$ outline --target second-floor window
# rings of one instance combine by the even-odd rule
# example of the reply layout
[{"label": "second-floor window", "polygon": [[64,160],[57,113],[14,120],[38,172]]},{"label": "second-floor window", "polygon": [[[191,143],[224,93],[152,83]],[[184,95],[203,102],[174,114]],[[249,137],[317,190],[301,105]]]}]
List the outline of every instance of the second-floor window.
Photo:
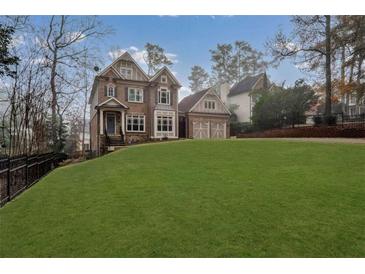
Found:
[{"label": "second-floor window", "polygon": [[210,100],[206,100],[204,103],[205,109],[214,110],[215,110],[215,101]]},{"label": "second-floor window", "polygon": [[133,88],[129,88],[128,91],[128,101],[131,102],[143,102],[143,90],[141,89]]},{"label": "second-floor window", "polygon": [[115,97],[115,87],[110,85],[109,87],[108,85],[107,92],[107,96],[110,97]]},{"label": "second-floor window", "polygon": [[158,103],[161,104],[165,104],[169,105],[170,103],[170,91],[168,89],[164,88],[160,88],[158,95]]},{"label": "second-floor window", "polygon": [[132,68],[122,67],[121,67],[120,71],[123,76],[127,79],[132,79]]}]

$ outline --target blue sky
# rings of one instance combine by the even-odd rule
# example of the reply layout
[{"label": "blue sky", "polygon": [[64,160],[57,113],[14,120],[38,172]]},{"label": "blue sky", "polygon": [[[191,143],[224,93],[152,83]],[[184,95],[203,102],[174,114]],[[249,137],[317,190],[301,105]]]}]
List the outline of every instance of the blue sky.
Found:
[{"label": "blue sky", "polygon": [[[172,66],[172,70],[185,88],[189,86],[188,76],[190,72],[190,68],[195,64],[200,65],[210,72],[211,65],[209,49],[215,48],[217,43],[232,43],[237,40],[243,40],[247,41],[258,50],[264,51],[264,45],[265,41],[274,35],[279,28],[286,32],[291,30],[290,16],[101,16],[101,20],[106,24],[114,28],[115,33],[100,41],[100,52],[105,55],[106,60],[108,57],[108,53],[112,49],[120,48],[124,50],[128,49],[136,58],[140,57],[138,61],[143,63],[142,52],[144,45],[148,42],[158,44],[174,57],[176,63]],[[280,83],[285,80],[287,84],[292,84],[297,79],[304,76],[291,62],[286,61],[276,69],[269,69],[268,74],[273,82]],[[187,90],[183,88],[181,96],[187,95]]]}]

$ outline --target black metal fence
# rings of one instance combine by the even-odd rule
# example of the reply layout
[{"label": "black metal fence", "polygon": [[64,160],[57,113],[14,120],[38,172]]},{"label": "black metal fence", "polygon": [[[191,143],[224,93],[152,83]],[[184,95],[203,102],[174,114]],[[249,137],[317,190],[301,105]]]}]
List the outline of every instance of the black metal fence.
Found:
[{"label": "black metal fence", "polygon": [[300,119],[297,120],[293,127],[308,126],[335,126],[350,127],[354,126],[359,127],[365,127],[365,112],[364,114],[356,115],[346,115],[343,113],[338,113],[330,116],[318,115],[310,115],[304,116]]},{"label": "black metal fence", "polygon": [[15,197],[34,184],[43,176],[55,168],[59,162],[65,159],[65,154],[47,153],[46,154],[32,155],[29,156],[25,155],[16,156],[12,157],[0,156],[0,207],[4,205]]}]

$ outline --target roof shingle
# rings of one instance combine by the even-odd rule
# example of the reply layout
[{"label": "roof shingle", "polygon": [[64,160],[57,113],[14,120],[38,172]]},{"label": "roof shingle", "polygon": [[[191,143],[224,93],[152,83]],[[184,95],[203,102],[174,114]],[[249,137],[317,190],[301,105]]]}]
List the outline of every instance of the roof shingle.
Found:
[{"label": "roof shingle", "polygon": [[256,83],[264,74],[265,73],[263,73],[253,76],[248,76],[233,86],[228,94],[229,97],[233,96],[247,92],[252,91],[253,88]]},{"label": "roof shingle", "polygon": [[199,101],[210,88],[208,88],[201,91],[195,93],[191,95],[184,97],[178,106],[180,112],[187,112]]}]

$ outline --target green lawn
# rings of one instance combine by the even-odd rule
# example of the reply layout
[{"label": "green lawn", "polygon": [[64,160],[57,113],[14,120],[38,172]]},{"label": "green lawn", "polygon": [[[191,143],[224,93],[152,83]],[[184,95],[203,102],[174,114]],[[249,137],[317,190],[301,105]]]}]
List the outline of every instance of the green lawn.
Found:
[{"label": "green lawn", "polygon": [[329,144],[275,141],[229,140],[223,141],[186,141],[136,146],[90,161],[57,169],[34,186],[0,210],[0,257],[365,257],[365,145]]}]

